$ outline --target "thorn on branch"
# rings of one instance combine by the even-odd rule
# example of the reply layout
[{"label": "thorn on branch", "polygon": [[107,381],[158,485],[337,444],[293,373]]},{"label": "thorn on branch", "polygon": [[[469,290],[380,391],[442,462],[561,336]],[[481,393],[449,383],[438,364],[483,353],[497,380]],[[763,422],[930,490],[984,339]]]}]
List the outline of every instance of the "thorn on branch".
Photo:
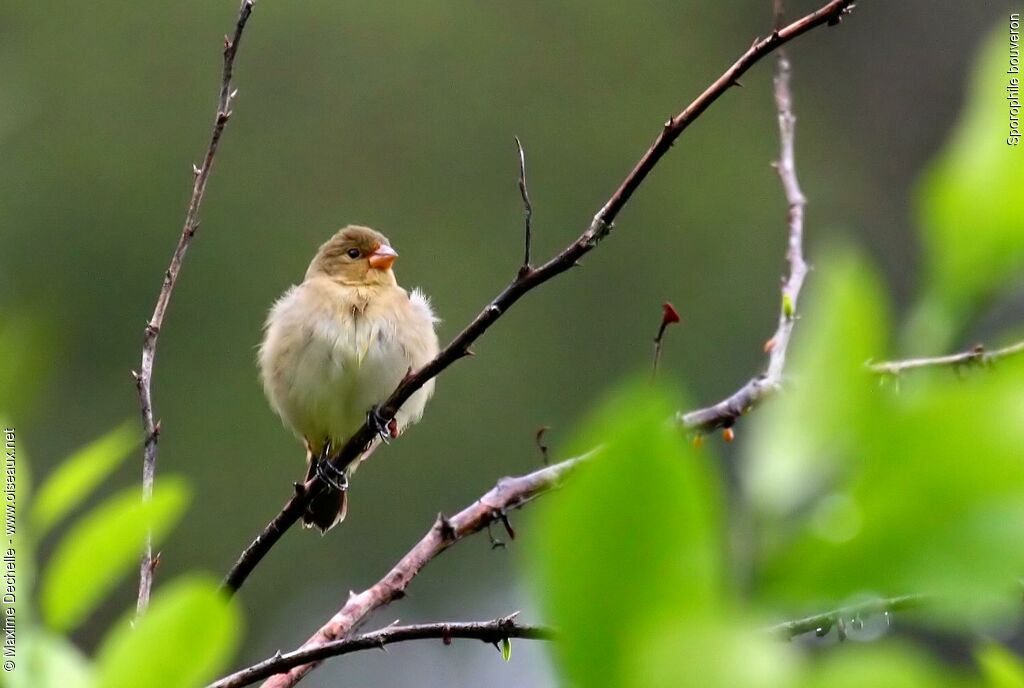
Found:
[{"label": "thorn on branch", "polygon": [[488,521],[486,528],[487,533],[490,546],[490,549],[494,550],[497,549],[506,549],[506,544],[502,541],[494,537],[492,530],[492,523]]},{"label": "thorn on branch", "polygon": [[656,378],[658,367],[662,352],[664,336],[667,328],[669,325],[682,322],[678,312],[672,304],[666,301],[662,306],[663,315],[657,335],[654,340],[654,352],[652,372],[652,381]]},{"label": "thorn on branch", "polygon": [[549,464],[549,447],[544,442],[544,434],[551,429],[550,426],[544,425],[537,429],[535,436],[535,443],[541,454],[543,465],[548,466]]},{"label": "thorn on branch", "polygon": [[510,539],[513,540],[516,538],[516,534],[511,524],[507,514],[504,510],[501,510],[496,512],[495,516],[503,525]]},{"label": "thorn on branch", "polygon": [[525,162],[525,154],[520,139],[516,135],[515,140],[519,157],[519,172],[518,185],[524,206],[525,226],[525,250],[523,262],[518,274],[520,279],[531,273],[533,269],[531,265],[532,223],[532,217],[533,211],[531,202],[529,198]]},{"label": "thorn on branch", "polygon": [[456,538],[456,532],[452,524],[446,515],[439,511],[437,519],[437,525],[439,532],[444,540],[447,542],[453,542]]}]

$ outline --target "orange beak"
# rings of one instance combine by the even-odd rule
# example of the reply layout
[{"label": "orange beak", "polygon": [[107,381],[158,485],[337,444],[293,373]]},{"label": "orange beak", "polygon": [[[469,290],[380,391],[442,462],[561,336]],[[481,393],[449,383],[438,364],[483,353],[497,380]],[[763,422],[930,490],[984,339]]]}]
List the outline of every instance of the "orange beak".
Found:
[{"label": "orange beak", "polygon": [[390,246],[385,244],[381,244],[368,256],[369,263],[372,268],[380,270],[389,270],[399,254]]}]

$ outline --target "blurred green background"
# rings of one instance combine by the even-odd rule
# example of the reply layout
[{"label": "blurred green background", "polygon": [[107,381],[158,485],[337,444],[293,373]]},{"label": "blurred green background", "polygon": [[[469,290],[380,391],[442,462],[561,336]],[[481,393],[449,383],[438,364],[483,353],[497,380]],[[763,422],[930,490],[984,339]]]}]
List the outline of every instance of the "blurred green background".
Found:
[{"label": "blurred green background", "polygon": [[[357,221],[384,231],[402,254],[396,268],[401,284],[427,290],[443,320],[440,338],[448,341],[513,275],[521,256],[522,222],[513,134],[526,145],[538,262],[574,239],[650,143],[664,118],[679,111],[770,25],[769,2],[520,3],[471,2],[289,3],[259,0],[236,65],[238,95],[193,243],[160,340],[153,394],[162,426],[159,472],[185,476],[195,489],[191,510],[164,547],[158,581],[195,567],[221,574],[282,503],[302,469],[302,449],[269,411],[256,379],[254,356],[267,306],[302,275],[315,247],[341,225]],[[478,355],[445,372],[423,423],[360,470],[346,524],[326,537],[291,531],[241,591],[249,627],[239,662],[298,644],[354,590],[372,583],[421,536],[439,510],[453,512],[476,498],[500,476],[530,470],[540,461],[532,439],[538,425],[552,425],[551,443],[613,382],[648,364],[662,301],[671,299],[684,318],[668,339],[661,373],[707,403],[734,389],[761,366],[761,344],[774,327],[784,247],[784,204],[771,162],[778,148],[768,62],[756,67],[681,139],[620,217],[613,237],[574,271],[526,298],[474,347]],[[138,366],[142,331],[180,228],[191,184],[191,165],[204,151],[213,113],[222,39],[235,19],[234,1],[174,3],[4,3],[0,18],[0,314],[30,342],[11,414],[37,477],[85,441],[138,412],[129,370]],[[862,4],[841,28],[817,30],[792,45],[799,173],[808,198],[808,255],[837,235],[854,239],[881,265],[900,305],[915,297],[920,261],[907,201],[912,182],[945,139],[959,111],[969,57],[1012,4],[916,1]],[[338,661],[309,677],[309,686],[346,685],[545,685],[550,681],[541,649],[519,642],[512,664],[496,668],[498,653],[468,643],[447,648],[420,644]],[[494,551],[479,537],[438,559],[377,622],[490,617],[536,606],[517,582],[521,546]],[[75,637],[84,648],[134,601],[134,579]],[[138,482],[138,470],[124,469],[108,491]],[[787,12],[800,15],[821,3],[792,1]]]}]

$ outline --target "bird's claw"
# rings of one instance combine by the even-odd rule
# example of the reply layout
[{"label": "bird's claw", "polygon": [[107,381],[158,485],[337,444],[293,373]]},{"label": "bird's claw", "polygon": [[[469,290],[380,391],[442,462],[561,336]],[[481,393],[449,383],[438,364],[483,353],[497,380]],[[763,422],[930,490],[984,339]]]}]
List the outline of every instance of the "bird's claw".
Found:
[{"label": "bird's claw", "polygon": [[375,406],[367,412],[367,422],[384,444],[389,444],[391,439],[393,439],[396,435],[393,430],[392,426],[397,427],[394,419],[389,420],[385,420],[380,412],[380,406]]},{"label": "bird's claw", "polygon": [[336,490],[343,492],[348,490],[348,478],[345,471],[336,467],[330,460],[322,460],[317,463],[316,469],[316,475],[325,483]]}]

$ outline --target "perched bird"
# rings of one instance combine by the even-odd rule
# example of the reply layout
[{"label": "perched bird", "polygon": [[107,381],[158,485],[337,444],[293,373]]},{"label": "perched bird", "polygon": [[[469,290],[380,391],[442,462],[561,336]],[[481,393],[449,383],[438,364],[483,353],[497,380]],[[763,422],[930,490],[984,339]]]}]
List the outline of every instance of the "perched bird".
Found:
[{"label": "perched bird", "polygon": [[[348,478],[381,442],[378,438],[342,474],[325,462],[332,448],[339,448],[391,393],[409,371],[421,368],[438,353],[438,340],[434,329],[437,322],[428,300],[418,289],[408,293],[398,285],[391,267],[398,255],[385,236],[367,227],[351,225],[339,231],[319,248],[306,272],[304,282],[287,290],[270,310],[258,358],[263,387],[272,408],[298,437],[304,440],[307,451],[307,480],[318,473],[328,486],[310,505],[303,516],[303,524],[325,532],[346,517]],[[435,386],[431,379],[402,405],[388,429],[394,437],[419,420]]]}]

